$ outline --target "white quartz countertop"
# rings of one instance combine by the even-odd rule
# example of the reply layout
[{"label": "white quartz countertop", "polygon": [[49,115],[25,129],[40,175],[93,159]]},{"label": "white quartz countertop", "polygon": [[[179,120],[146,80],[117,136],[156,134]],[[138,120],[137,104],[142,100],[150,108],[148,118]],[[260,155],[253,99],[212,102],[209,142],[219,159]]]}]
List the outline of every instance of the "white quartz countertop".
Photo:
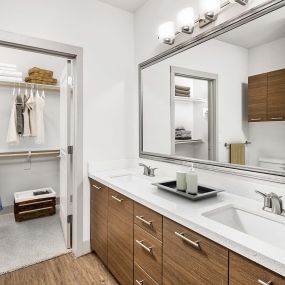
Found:
[{"label": "white quartz countertop", "polygon": [[[223,206],[233,205],[259,213],[270,220],[285,224],[285,217],[276,215],[262,211],[262,203],[256,201],[251,199],[229,193],[227,191],[219,193],[217,197],[199,201],[193,201],[159,189],[151,183],[172,180],[167,177],[157,177],[151,178],[140,175],[137,169],[120,169],[122,170],[103,171],[101,172],[89,170],[89,177],[103,184],[145,206],[178,223],[202,235],[239,254],[284,276],[285,276],[285,239],[284,244],[281,248],[278,244],[271,244],[225,225],[212,220],[202,215],[204,213]],[[277,235],[281,233],[272,233],[272,235]],[[260,227],[257,224],[252,227]],[[265,228],[260,230],[268,231]]]}]

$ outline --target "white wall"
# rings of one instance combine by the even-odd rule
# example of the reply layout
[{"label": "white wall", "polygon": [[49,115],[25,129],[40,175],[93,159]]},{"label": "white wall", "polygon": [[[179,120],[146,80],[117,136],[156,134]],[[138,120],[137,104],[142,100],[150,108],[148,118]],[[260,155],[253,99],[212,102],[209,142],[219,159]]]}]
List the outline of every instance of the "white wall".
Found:
[{"label": "white wall", "polygon": [[59,1],[53,0],[46,2],[42,0],[32,0],[25,2],[18,0],[12,0],[1,3],[0,29],[18,33],[75,45],[83,47],[84,51],[84,93],[82,94],[84,103],[84,192],[84,239],[89,241],[89,189],[87,175],[87,161],[94,160],[117,159],[133,156],[134,152],[134,140],[132,122],[137,109],[133,101],[135,96],[133,80],[134,76],[134,64],[133,15],[129,13],[100,2],[96,0],[63,0]]},{"label": "white wall", "polygon": [[[285,141],[285,122],[261,122],[257,123],[249,123],[249,140],[253,143],[248,147],[249,161],[249,165],[258,165],[259,158],[285,159],[285,153],[284,149]],[[282,38],[269,43],[249,49],[249,76],[281,69],[285,69],[285,54],[284,50],[285,46],[285,38]]]},{"label": "white wall", "polygon": [[[0,160],[0,193],[2,200],[4,206],[9,206],[14,204],[14,192],[22,191],[47,187],[52,187],[59,197],[59,159],[32,159],[31,169],[27,159],[16,159],[11,160]],[[21,137],[19,145],[11,145],[7,144],[6,140],[11,110],[12,105],[14,101],[12,94],[13,87],[0,87],[0,152],[11,152],[25,150],[34,150],[59,149],[59,136],[60,132],[59,119],[59,111],[60,93],[53,91],[45,91],[46,96],[44,112],[45,134],[45,143],[40,145],[36,144],[34,138],[25,137]],[[17,65],[17,70],[23,72],[23,77],[27,77],[27,71],[32,67],[36,66],[54,71],[54,77],[59,79],[64,67],[65,63],[64,59],[12,49],[0,47],[0,63],[11,63]],[[21,93],[25,93],[25,88],[21,88]]]}]

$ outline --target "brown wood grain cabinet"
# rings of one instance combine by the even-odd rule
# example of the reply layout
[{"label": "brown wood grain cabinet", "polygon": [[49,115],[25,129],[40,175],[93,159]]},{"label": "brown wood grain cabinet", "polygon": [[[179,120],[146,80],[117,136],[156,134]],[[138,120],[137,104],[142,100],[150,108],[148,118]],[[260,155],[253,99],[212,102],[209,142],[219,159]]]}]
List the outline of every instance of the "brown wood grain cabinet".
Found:
[{"label": "brown wood grain cabinet", "polygon": [[285,120],[285,69],[274,71],[268,73],[268,97],[267,101],[268,107],[267,106],[268,112],[268,120],[271,121],[280,121]]},{"label": "brown wood grain cabinet", "polygon": [[285,278],[284,278],[257,264],[242,257],[236,253],[230,252],[229,265],[229,274],[230,272],[229,281],[229,285],[267,285],[265,284],[272,285],[285,285]]},{"label": "brown wood grain cabinet", "polygon": [[140,266],[150,277],[158,283],[161,284],[162,278],[162,242],[157,239],[139,227],[139,226],[135,225],[134,238],[134,259],[136,264]]},{"label": "brown wood grain cabinet", "polygon": [[108,221],[108,267],[111,272],[119,282],[122,285],[129,285],[133,284],[133,267],[134,263],[133,252],[133,201],[130,199],[110,189],[109,190],[109,198]]},{"label": "brown wood grain cabinet", "polygon": [[249,77],[248,88],[248,120],[251,122],[267,121],[267,73],[263,73],[265,74],[261,74]]},{"label": "brown wood grain cabinet", "polygon": [[108,188],[94,180],[90,179],[91,191],[91,202],[90,209],[91,215],[90,219],[91,223],[91,247],[106,266],[107,264],[107,229],[108,207]]},{"label": "brown wood grain cabinet", "polygon": [[164,218],[163,223],[163,285],[173,285],[177,284],[182,285],[198,285],[202,284],[223,285],[228,284],[228,250],[225,248],[172,221],[168,219]]},{"label": "brown wood grain cabinet", "polygon": [[91,247],[96,253],[121,285],[205,285],[263,285],[267,284],[274,285],[285,285],[285,278],[237,254],[232,252],[220,245],[167,218],[144,206],[139,204],[96,181],[90,179],[91,189]]},{"label": "brown wood grain cabinet", "polygon": [[134,221],[136,225],[137,225],[155,237],[161,241],[162,239],[162,216],[154,211],[138,203],[134,203]]}]

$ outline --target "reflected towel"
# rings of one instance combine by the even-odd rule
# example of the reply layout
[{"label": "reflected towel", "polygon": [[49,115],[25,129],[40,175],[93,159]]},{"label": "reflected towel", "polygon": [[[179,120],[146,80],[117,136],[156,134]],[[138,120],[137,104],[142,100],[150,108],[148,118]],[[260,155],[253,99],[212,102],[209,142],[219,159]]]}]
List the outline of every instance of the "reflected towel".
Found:
[{"label": "reflected towel", "polygon": [[177,90],[186,91],[190,91],[190,87],[178,85],[175,85],[175,89]]},{"label": "reflected towel", "polygon": [[230,147],[230,163],[233,164],[245,165],[245,145],[244,143],[241,143],[237,144],[231,144]]}]

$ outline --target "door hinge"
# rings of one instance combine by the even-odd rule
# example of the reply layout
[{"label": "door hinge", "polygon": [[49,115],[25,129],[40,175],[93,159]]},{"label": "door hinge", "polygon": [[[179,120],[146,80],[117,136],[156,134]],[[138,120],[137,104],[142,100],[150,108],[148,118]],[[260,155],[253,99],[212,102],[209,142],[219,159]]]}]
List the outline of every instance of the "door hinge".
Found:
[{"label": "door hinge", "polygon": [[73,219],[73,215],[68,215],[67,218],[67,223],[71,224]]},{"label": "door hinge", "polygon": [[68,149],[68,154],[73,154],[73,146],[68,146],[67,151]]}]

